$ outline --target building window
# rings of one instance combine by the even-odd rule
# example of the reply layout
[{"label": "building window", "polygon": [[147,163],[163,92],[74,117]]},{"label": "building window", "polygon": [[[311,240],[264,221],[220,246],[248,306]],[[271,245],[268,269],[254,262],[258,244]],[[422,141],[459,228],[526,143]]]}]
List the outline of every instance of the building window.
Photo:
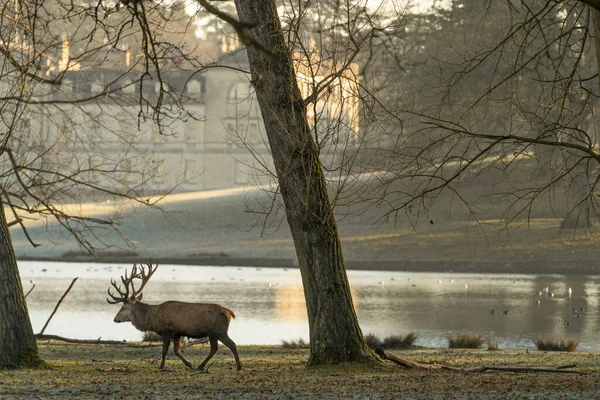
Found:
[{"label": "building window", "polygon": [[253,143],[259,143],[262,139],[260,134],[259,125],[257,121],[250,121],[248,125],[248,132],[247,136],[248,138],[248,142]]},{"label": "building window", "polygon": [[165,136],[161,135],[160,130],[157,124],[152,124],[151,127],[151,131],[153,141],[159,143],[163,141]]},{"label": "building window", "polygon": [[162,91],[165,92],[169,92],[170,90],[168,83],[164,82],[155,82],[154,87],[155,94],[158,95],[161,91],[161,84],[162,86]]},{"label": "building window", "polygon": [[123,184],[128,184],[132,182],[132,176],[131,161],[128,159],[126,159],[122,161],[123,175]]},{"label": "building window", "polygon": [[70,79],[65,79],[63,82],[62,86],[61,84],[62,93],[65,94],[69,94],[73,92],[73,81],[69,80]]},{"label": "building window", "polygon": [[187,183],[195,183],[197,178],[196,173],[196,161],[194,160],[185,160],[184,163],[184,182]]},{"label": "building window", "polygon": [[164,159],[156,159],[152,161],[154,165],[154,181],[159,184],[164,182],[165,180],[166,175],[165,170],[165,163]]},{"label": "building window", "polygon": [[89,165],[89,176],[92,183],[97,183],[99,182],[100,174],[99,170],[103,162],[101,157],[97,155],[91,155],[88,161]]},{"label": "building window", "polygon": [[190,142],[194,142],[197,141],[198,120],[197,122],[194,118],[190,118],[186,123],[185,128],[185,137],[186,141]]},{"label": "building window", "polygon": [[234,121],[226,121],[225,123],[225,127],[228,133],[235,133],[236,131],[236,125]]},{"label": "building window", "polygon": [[99,121],[95,120],[93,120],[91,124],[91,129],[92,139],[95,140],[99,140],[101,139],[101,135],[102,127]]},{"label": "building window", "polygon": [[235,176],[234,181],[235,179],[235,184],[247,185],[250,179],[252,172],[252,166],[247,163],[238,160],[236,163]]},{"label": "building window", "polygon": [[58,128],[58,137],[59,139],[63,144],[65,146],[69,143],[70,135],[70,122],[69,118],[65,117],[63,117],[60,122]]},{"label": "building window", "polygon": [[133,82],[129,79],[125,79],[122,83],[122,87],[121,89],[123,93],[128,94],[134,94],[135,92],[135,83],[131,83]]},{"label": "building window", "polygon": [[122,120],[121,124],[122,130],[122,140],[128,143],[132,143],[133,139],[134,123],[129,115],[125,115]]},{"label": "building window", "polygon": [[104,90],[104,86],[102,83],[98,82],[94,82],[92,83],[91,84],[91,95],[94,96],[99,95]]},{"label": "building window", "polygon": [[232,86],[228,94],[228,98],[229,102],[236,103],[244,101],[252,100],[254,96],[254,90],[250,83],[238,82]]},{"label": "building window", "polygon": [[186,86],[188,95],[189,94],[200,94],[201,92],[201,85],[199,81],[195,80],[190,80]]}]

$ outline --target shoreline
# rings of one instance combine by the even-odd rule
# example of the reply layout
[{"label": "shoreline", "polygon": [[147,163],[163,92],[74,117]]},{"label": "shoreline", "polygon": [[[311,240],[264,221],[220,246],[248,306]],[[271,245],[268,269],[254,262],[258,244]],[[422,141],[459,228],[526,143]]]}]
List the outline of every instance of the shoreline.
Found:
[{"label": "shoreline", "polygon": [[[551,274],[600,275],[600,261],[584,260],[553,261],[543,260],[515,261],[463,260],[435,261],[399,260],[346,260],[345,265],[347,270],[444,273],[470,273],[493,274]],[[272,268],[298,268],[296,260],[285,258],[265,258],[215,256],[179,257],[153,258],[161,264],[198,266],[249,267]],[[123,264],[144,262],[147,258],[135,255],[127,256],[123,255],[94,257],[79,255],[80,256],[42,257],[18,256],[17,261],[65,262],[72,263],[80,262],[103,263],[116,263]]]}]

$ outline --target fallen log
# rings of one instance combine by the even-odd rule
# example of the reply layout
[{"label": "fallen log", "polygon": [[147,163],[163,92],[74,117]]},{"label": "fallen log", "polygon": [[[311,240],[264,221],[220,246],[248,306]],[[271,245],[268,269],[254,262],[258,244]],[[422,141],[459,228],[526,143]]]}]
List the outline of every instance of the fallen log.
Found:
[{"label": "fallen log", "polygon": [[[78,339],[68,338],[57,335],[51,335],[39,333],[34,335],[35,338],[39,340],[54,340],[78,344],[96,344],[115,345],[127,347],[161,347],[163,342],[149,342],[142,344],[131,343],[124,340],[120,341],[112,340],[101,340],[101,338],[95,339]],[[208,342],[208,338],[204,338],[191,341],[183,345],[183,347],[188,347],[200,344],[204,344]]]},{"label": "fallen log", "polygon": [[443,369],[452,371],[469,372],[503,371],[516,372],[531,372],[554,373],[590,374],[592,372],[569,370],[577,366],[575,364],[560,365],[555,367],[525,367],[503,366],[480,366],[468,368],[454,367],[441,364],[429,364],[417,363],[404,358],[402,358],[391,352],[386,352],[380,348],[376,348],[375,353],[379,355],[382,359],[391,361],[406,368],[412,368],[433,370],[434,369],[439,370]]},{"label": "fallen log", "polygon": [[146,344],[142,345],[129,343],[125,341],[108,340],[94,339],[78,339],[68,338],[57,335],[51,335],[39,333],[34,335],[35,338],[39,340],[54,340],[61,341],[69,343],[84,344],[99,344],[118,345],[136,347],[141,347],[162,346],[162,344]]},{"label": "fallen log", "polygon": [[587,374],[592,373],[585,371],[577,371],[567,369],[576,367],[576,364],[570,364],[568,365],[561,365],[554,367],[524,367],[502,366],[482,366],[467,368],[460,368],[442,365],[442,369],[465,372],[476,372],[495,371],[526,372],[543,372],[564,373]]}]

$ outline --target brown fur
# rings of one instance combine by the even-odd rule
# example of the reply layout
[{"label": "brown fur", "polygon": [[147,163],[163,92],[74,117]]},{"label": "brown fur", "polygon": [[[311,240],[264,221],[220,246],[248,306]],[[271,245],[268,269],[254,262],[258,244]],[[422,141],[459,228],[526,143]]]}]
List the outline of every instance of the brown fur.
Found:
[{"label": "brown fur", "polygon": [[235,343],[228,336],[228,328],[231,320],[236,315],[229,309],[216,304],[202,303],[190,303],[175,301],[170,301],[157,305],[150,305],[136,301],[128,300],[122,307],[113,320],[118,323],[130,321],[139,331],[154,331],[163,338],[163,356],[160,368],[164,369],[166,355],[171,339],[174,341],[174,352],[184,363],[188,368],[192,369],[191,364],[179,353],[182,337],[197,338],[209,337],[211,345],[211,350],[208,356],[197,369],[202,370],[217,350],[217,340],[221,342],[231,349],[236,361],[237,370],[242,369]]}]

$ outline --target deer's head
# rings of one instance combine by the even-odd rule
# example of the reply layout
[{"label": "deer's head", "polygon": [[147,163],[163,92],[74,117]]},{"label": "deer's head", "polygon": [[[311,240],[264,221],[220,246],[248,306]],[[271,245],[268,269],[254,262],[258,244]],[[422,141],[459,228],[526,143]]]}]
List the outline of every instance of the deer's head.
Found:
[{"label": "deer's head", "polygon": [[[113,294],[110,286],[108,289],[108,295],[111,297],[106,299],[108,303],[113,304],[122,303],[123,305],[115,317],[113,322],[127,322],[132,320],[131,314],[134,304],[140,302],[142,298],[142,291],[148,281],[158,267],[158,265],[153,267],[150,261],[146,266],[134,264],[130,273],[126,270],[124,275],[120,276],[123,284],[123,288],[114,280],[111,279],[111,286],[116,290],[117,294]],[[135,288],[135,279],[140,280],[140,285],[138,289]]]}]

